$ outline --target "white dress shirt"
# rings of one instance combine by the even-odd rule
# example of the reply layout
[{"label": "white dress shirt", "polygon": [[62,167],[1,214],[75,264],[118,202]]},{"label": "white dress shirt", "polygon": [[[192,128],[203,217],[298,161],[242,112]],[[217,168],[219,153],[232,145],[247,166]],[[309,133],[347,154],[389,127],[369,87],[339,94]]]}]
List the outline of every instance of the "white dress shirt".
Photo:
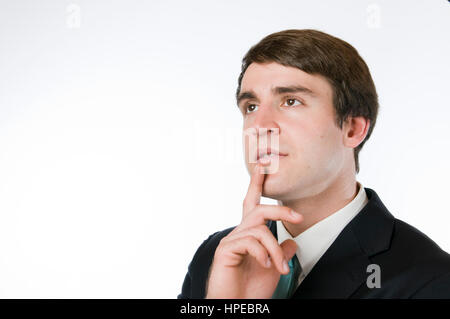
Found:
[{"label": "white dress shirt", "polygon": [[276,221],[278,243],[280,244],[287,239],[293,239],[297,245],[296,255],[303,270],[299,276],[298,285],[302,282],[322,256],[349,222],[357,215],[366,204],[368,200],[364,187],[358,182],[359,190],[354,199],[344,207],[322,220],[312,226],[294,238],[288,232],[281,221]]}]

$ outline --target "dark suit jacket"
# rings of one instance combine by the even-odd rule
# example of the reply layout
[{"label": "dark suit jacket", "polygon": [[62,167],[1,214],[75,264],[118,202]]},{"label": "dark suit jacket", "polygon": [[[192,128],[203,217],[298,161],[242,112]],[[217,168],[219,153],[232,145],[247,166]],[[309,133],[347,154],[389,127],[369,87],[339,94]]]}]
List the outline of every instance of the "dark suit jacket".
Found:
[{"label": "dark suit jacket", "polygon": [[[428,237],[415,228],[396,218],[388,211],[374,190],[365,187],[369,202],[342,231],[299,286],[292,298],[450,298],[450,256]],[[216,249],[221,239],[234,229],[230,228],[213,234],[201,244],[188,267],[188,271],[178,298],[204,298],[207,275]],[[380,265],[380,289],[366,283],[374,271],[366,268],[371,264]],[[270,221],[266,224],[276,237],[276,222]]]}]

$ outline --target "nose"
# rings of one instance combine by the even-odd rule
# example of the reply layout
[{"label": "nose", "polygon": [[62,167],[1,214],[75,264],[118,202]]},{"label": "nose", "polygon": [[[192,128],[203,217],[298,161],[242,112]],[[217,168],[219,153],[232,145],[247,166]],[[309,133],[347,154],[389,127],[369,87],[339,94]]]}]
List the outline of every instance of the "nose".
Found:
[{"label": "nose", "polygon": [[249,141],[247,150],[249,153],[249,157],[256,162],[256,157],[258,153],[258,150],[265,150],[268,148],[274,148],[278,150],[280,129],[276,112],[269,106],[261,106],[256,112],[247,127],[245,134],[249,137]]},{"label": "nose", "polygon": [[250,125],[255,130],[259,140],[268,140],[270,135],[270,139],[276,135],[278,135],[280,130],[276,116],[276,112],[274,112],[270,106],[262,106],[255,115],[254,122]]}]

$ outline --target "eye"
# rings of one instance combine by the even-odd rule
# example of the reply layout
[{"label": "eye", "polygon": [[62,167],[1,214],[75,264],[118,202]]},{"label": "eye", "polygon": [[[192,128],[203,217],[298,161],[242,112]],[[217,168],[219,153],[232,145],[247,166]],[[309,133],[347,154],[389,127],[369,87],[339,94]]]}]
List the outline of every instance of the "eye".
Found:
[{"label": "eye", "polygon": [[[245,114],[252,113],[255,109],[255,108],[258,106],[254,104],[250,104],[246,106],[245,109]],[[252,112],[247,112],[247,110],[249,110]],[[251,110],[249,109],[254,108]]]},{"label": "eye", "polygon": [[[288,98],[284,101],[286,101],[288,105],[284,104],[282,105],[289,106],[296,106],[300,104],[304,104],[297,99],[293,98]],[[295,104],[295,101],[299,102],[297,103],[299,104]]]}]

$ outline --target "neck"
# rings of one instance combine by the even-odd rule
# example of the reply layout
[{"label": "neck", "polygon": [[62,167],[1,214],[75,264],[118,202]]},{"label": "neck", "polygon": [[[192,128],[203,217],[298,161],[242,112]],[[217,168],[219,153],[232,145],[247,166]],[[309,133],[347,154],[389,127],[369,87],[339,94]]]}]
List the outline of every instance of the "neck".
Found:
[{"label": "neck", "polygon": [[326,218],[344,207],[354,199],[359,191],[359,187],[356,182],[355,175],[351,175],[347,178],[337,178],[334,182],[321,192],[315,195],[310,197],[286,201],[279,201],[279,205],[286,206],[303,215],[304,219],[300,224],[293,224],[283,221],[283,224],[288,232],[294,237],[298,236],[300,234],[318,222]]}]

